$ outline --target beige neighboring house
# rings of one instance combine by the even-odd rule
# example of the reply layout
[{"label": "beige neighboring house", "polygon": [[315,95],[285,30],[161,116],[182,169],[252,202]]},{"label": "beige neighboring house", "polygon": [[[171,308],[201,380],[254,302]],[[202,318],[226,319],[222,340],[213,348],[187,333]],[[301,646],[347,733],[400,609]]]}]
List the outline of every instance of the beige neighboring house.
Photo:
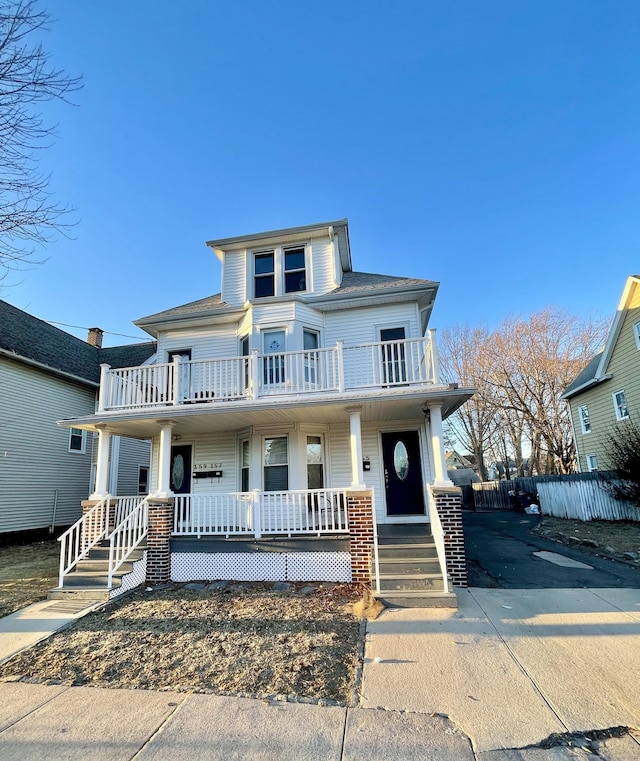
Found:
[{"label": "beige neighboring house", "polygon": [[628,278],[609,334],[604,349],[591,360],[561,396],[569,402],[577,452],[578,470],[582,472],[611,469],[607,454],[607,438],[621,422],[630,421],[640,424],[640,275],[633,275]]},{"label": "beige neighboring house", "polygon": [[[155,354],[155,342],[107,348],[101,348],[102,331],[96,328],[91,330],[86,342],[59,329],[4,301],[0,301],[0,535],[26,531],[51,530],[71,524],[81,516],[80,504],[94,488],[97,442],[92,433],[75,427],[63,428],[56,424],[59,419],[92,414],[96,407],[101,363],[112,363],[118,366],[139,365]],[[146,493],[149,479],[150,445],[148,441],[133,438],[113,437],[110,448],[111,464],[107,475],[112,493],[123,495],[137,495],[141,489]]]}]

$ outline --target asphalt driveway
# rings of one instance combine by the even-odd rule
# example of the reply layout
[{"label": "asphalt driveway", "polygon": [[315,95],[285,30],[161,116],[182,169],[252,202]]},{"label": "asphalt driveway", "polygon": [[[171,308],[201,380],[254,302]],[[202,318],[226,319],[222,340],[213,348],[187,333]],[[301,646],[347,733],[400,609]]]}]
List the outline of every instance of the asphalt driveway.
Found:
[{"label": "asphalt driveway", "polygon": [[467,555],[470,587],[518,589],[619,588],[640,588],[640,569],[612,560],[581,552],[578,548],[568,547],[557,542],[529,533],[529,529],[537,524],[540,517],[511,512],[489,512],[477,513],[465,511],[463,515],[464,536]]}]

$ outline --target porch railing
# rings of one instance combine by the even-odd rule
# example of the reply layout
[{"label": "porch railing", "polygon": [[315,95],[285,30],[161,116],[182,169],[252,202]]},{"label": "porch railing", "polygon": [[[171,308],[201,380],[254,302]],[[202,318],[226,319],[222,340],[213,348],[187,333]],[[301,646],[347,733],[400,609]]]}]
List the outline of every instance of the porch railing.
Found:
[{"label": "porch railing", "polygon": [[87,556],[90,550],[106,537],[108,531],[109,507],[111,497],[107,495],[102,499],[58,538],[60,545],[60,556],[58,586],[63,587],[64,578],[77,564],[80,560]]},{"label": "porch railing", "polygon": [[373,343],[344,347],[340,340],[335,347],[273,354],[253,353],[249,356],[185,361],[178,357],[171,363],[148,365],[130,368],[112,369],[107,365],[102,365],[99,404],[99,411],[150,407],[273,397],[432,384],[438,382],[434,342],[430,336],[425,338]]},{"label": "porch railing", "polygon": [[176,495],[174,513],[174,535],[199,537],[204,535],[260,537],[264,535],[331,535],[348,533],[347,499],[346,489],[299,490],[278,492],[243,492],[219,494],[199,494]]},{"label": "porch railing", "polygon": [[430,487],[428,489],[428,508],[430,520],[431,531],[435,544],[443,579],[443,589],[446,594],[450,591],[449,579],[447,569],[444,532],[438,511]]},{"label": "porch railing", "polygon": [[148,527],[148,496],[142,499],[138,498],[138,504],[126,513],[123,518],[116,526],[109,536],[110,545],[109,552],[109,561],[107,583],[107,588],[112,589],[113,575],[140,545],[147,535]]}]

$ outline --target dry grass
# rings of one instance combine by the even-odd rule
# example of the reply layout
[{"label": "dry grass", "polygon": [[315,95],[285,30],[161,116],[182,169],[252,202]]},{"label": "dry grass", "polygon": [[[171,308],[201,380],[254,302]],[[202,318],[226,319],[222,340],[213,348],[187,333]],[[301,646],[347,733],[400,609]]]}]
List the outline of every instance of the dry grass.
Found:
[{"label": "dry grass", "polygon": [[292,695],[309,699],[349,702],[359,661],[360,623],[348,606],[362,597],[362,590],[354,585],[314,584],[311,594],[299,584],[284,592],[274,591],[271,584],[233,583],[222,589],[190,590],[179,584],[160,590],[136,592],[80,619],[76,624],[0,666],[0,677],[31,678],[68,684],[149,689],[186,690],[263,696]]},{"label": "dry grass", "polygon": [[544,517],[532,531],[569,545],[581,544],[581,550],[594,552],[598,554],[619,558],[624,558],[626,553],[635,553],[640,559],[640,522],[624,521],[611,521],[597,520],[585,522],[577,520],[548,517]]},{"label": "dry grass", "polygon": [[59,542],[52,540],[22,545],[0,546],[0,617],[5,616],[30,604],[46,598],[49,590],[57,585],[57,577],[59,558]]}]

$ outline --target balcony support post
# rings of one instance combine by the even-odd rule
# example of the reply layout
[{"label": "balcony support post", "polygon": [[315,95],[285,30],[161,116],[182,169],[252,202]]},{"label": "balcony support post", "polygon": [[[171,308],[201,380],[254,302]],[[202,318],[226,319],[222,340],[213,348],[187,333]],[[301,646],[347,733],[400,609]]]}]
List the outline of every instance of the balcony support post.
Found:
[{"label": "balcony support post", "polygon": [[105,363],[100,364],[100,382],[98,396],[98,412],[103,412],[105,408],[105,400],[110,400],[111,394],[109,393],[108,384],[110,379],[109,376],[110,365]]},{"label": "balcony support post", "polygon": [[165,499],[174,496],[170,486],[171,478],[171,448],[172,430],[176,421],[158,421],[160,428],[159,440],[158,471],[158,478],[157,489],[152,495],[157,498]]},{"label": "balcony support post", "polygon": [[453,482],[448,477],[446,465],[446,459],[442,421],[442,404],[434,403],[429,403],[426,410],[428,413],[426,422],[427,434],[431,439],[433,455],[434,473],[434,486],[447,487],[453,486]]},{"label": "balcony support post", "polygon": [[92,500],[99,500],[108,495],[109,458],[110,450],[111,433],[104,424],[97,425],[98,431],[98,449],[96,467],[96,477],[94,487],[94,491],[89,498]]},{"label": "balcony support post", "polygon": [[359,407],[347,407],[346,410],[349,415],[350,423],[350,444],[352,471],[352,479],[351,488],[359,490],[365,488],[362,458],[361,412],[363,408]]},{"label": "balcony support post", "polygon": [[439,384],[439,364],[436,337],[436,329],[431,327],[428,331],[430,342],[430,348],[432,368],[432,382],[435,384]]}]

